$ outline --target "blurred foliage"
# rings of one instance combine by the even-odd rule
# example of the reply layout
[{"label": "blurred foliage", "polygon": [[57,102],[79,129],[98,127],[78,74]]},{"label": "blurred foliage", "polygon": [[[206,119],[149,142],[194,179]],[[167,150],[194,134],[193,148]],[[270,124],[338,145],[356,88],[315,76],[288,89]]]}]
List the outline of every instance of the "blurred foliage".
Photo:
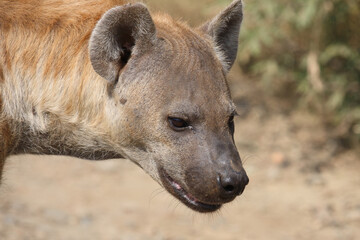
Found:
[{"label": "blurred foliage", "polygon": [[344,139],[357,142],[360,138],[360,0],[298,0],[294,1],[280,0],[267,1],[255,0],[247,0],[245,6],[245,18],[241,33],[238,60],[245,73],[254,75],[261,78],[266,90],[272,94],[290,97],[297,97],[300,105],[305,106],[318,113],[332,126],[336,135]]}]

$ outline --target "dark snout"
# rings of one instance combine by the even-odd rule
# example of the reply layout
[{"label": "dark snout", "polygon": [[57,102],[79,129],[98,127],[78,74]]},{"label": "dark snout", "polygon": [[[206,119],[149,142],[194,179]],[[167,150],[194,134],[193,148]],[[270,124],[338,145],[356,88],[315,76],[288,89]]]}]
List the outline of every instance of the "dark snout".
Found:
[{"label": "dark snout", "polygon": [[212,158],[200,161],[198,166],[190,168],[186,171],[186,176],[185,180],[188,187],[187,191],[191,192],[194,197],[199,201],[204,203],[221,205],[231,201],[243,192],[246,186],[249,182],[249,179],[242,165],[240,157],[234,144],[232,142],[225,145],[221,143],[212,148],[212,153],[204,156],[212,156]]},{"label": "dark snout", "polygon": [[239,154],[233,142],[228,142],[227,144],[219,143],[217,144],[216,151],[213,155],[217,156],[216,161],[213,161],[214,167],[217,173],[217,182],[219,190],[219,198],[225,201],[228,200],[230,201],[243,192],[246,186],[249,182],[249,179],[242,165],[242,162]]},{"label": "dark snout", "polygon": [[[186,171],[185,180],[187,187],[186,192],[190,194],[193,202],[200,203],[194,208],[185,201],[182,201],[195,210],[203,212],[213,211],[220,207],[222,204],[227,203],[233,200],[244,191],[245,187],[249,183],[249,179],[243,167],[242,168],[240,157],[233,159],[229,156],[233,154],[226,154],[227,156],[223,155],[221,158],[215,159],[209,164],[191,168]],[[216,206],[216,208],[211,208],[208,206]],[[236,168],[234,168],[234,162],[236,162]],[[206,204],[207,208],[203,208]]]}]

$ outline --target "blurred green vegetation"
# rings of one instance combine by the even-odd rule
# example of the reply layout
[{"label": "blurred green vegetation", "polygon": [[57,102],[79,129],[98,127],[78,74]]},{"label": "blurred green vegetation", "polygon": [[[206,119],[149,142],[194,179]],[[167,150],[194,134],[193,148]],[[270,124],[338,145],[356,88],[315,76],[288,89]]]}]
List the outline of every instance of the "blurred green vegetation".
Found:
[{"label": "blurred green vegetation", "polygon": [[297,98],[298,106],[304,106],[317,113],[332,127],[335,135],[351,144],[359,141],[360,135],[360,0],[299,0],[295,1],[279,0],[267,1],[247,0],[245,10],[246,17],[241,33],[238,60],[245,73],[259,77],[269,93],[276,95]]},{"label": "blurred green vegetation", "polygon": [[[344,141],[349,146],[359,142],[360,138],[360,0],[275,0],[271,1],[257,0],[244,0],[245,4],[244,12],[245,16],[241,31],[238,57],[238,61],[243,73],[261,81],[265,93],[277,97],[288,99],[296,103],[293,109],[306,108],[319,115],[329,127],[333,136]],[[178,1],[156,0],[148,0],[149,4],[156,9],[164,10],[176,17],[189,20],[193,25],[197,25],[216,14],[228,5],[232,0],[202,0],[194,1],[186,0]]]}]

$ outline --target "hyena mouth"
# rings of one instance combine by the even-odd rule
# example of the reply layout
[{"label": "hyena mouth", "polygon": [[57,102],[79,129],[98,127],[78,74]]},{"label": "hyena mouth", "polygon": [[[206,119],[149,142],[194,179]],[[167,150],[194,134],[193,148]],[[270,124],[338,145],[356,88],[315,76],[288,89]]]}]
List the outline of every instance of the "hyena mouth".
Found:
[{"label": "hyena mouth", "polygon": [[181,185],[177,183],[174,179],[169,176],[164,169],[160,169],[159,171],[161,180],[166,190],[170,193],[177,198],[187,206],[192,209],[196,211],[205,213],[208,212],[213,212],[219,209],[222,205],[220,204],[210,204],[202,202],[196,199],[196,198],[186,191],[184,189]]}]

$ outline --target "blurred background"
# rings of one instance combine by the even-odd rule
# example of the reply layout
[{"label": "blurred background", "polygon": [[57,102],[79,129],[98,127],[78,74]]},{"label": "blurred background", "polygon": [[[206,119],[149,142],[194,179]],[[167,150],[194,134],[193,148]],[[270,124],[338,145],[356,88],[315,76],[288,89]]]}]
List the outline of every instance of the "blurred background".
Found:
[{"label": "blurred background", "polygon": [[[92,162],[66,157],[19,156],[10,158],[7,163],[4,182],[0,189],[0,239],[147,239],[151,240],[212,239],[230,240],[241,239],[328,239],[356,240],[360,238],[360,80],[360,0],[299,0],[295,1],[277,0],[269,1],[245,0],[244,19],[241,31],[237,61],[229,75],[229,82],[233,97],[240,115],[236,120],[235,140],[250,178],[250,184],[239,198],[214,214],[200,215],[186,208],[162,189],[138,167],[126,160],[112,160],[100,162]],[[147,4],[153,12],[161,11],[188,22],[193,26],[197,26],[218,13],[229,4],[231,0],[183,0],[179,1],[157,0],[146,0]]]}]

